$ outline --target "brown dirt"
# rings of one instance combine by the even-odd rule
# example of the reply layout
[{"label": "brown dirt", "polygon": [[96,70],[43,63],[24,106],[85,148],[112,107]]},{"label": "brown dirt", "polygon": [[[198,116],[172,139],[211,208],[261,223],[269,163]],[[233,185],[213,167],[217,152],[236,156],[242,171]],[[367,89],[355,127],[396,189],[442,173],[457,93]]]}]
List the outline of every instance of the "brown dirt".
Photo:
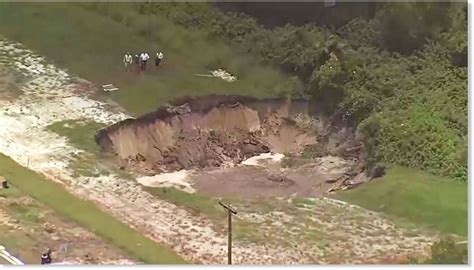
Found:
[{"label": "brown dirt", "polygon": [[311,160],[301,166],[285,169],[265,166],[240,166],[203,172],[199,172],[190,177],[190,181],[194,189],[199,193],[215,197],[229,197],[252,198],[277,197],[286,198],[291,196],[308,197],[313,197],[321,195],[327,192],[333,185],[334,181],[340,178],[350,171],[352,163],[341,158],[328,156]]},{"label": "brown dirt", "polygon": [[[304,101],[289,102],[277,99],[258,99],[240,96],[209,95],[200,97],[179,99],[151,113],[136,119],[129,119],[97,132],[96,141],[105,149],[115,152],[122,167],[146,175],[153,175],[165,172],[198,169],[189,181],[196,191],[212,196],[233,196],[250,198],[263,197],[317,196],[345,185],[347,179],[355,177],[360,171],[357,158],[351,158],[352,152],[347,155],[346,150],[353,148],[352,132],[346,128],[328,127],[314,118],[308,116],[308,103]],[[264,153],[282,153],[286,155],[298,156],[304,148],[309,146],[320,149],[318,157],[302,159],[302,164],[296,157],[291,161],[297,163],[285,169],[280,166],[238,166],[245,159]],[[365,177],[360,176],[361,182],[365,181]],[[333,170],[334,165],[340,169]]]},{"label": "brown dirt", "polygon": [[288,118],[298,112],[305,111],[307,104],[303,101],[288,103],[278,99],[266,100],[260,100],[247,97],[210,95],[203,97],[179,99],[168,106],[163,106],[156,111],[134,120],[126,120],[100,131],[97,136],[97,142],[104,148],[115,152],[125,167],[147,174],[153,174],[162,172],[196,168],[217,167],[239,163],[245,159],[262,153],[275,152],[298,152],[306,145],[315,143],[315,136],[307,131],[298,127]]},{"label": "brown dirt", "polygon": [[0,99],[2,100],[6,100],[11,101],[18,97],[21,93],[22,92],[18,89],[16,85],[17,81],[21,80],[21,77],[17,74],[11,70],[5,67],[0,66]]}]

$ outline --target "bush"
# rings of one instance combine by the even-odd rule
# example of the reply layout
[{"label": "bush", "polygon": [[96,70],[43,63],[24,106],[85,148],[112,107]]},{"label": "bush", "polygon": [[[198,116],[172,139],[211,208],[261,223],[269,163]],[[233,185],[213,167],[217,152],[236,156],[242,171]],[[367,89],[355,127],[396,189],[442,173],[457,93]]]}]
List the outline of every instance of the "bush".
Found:
[{"label": "bush", "polygon": [[380,161],[384,161],[394,164],[426,170],[438,175],[444,175],[465,180],[463,170],[466,166],[459,163],[456,159],[456,151],[462,145],[455,133],[447,127],[439,114],[428,107],[418,104],[414,104],[406,110],[388,111],[381,113],[362,124],[360,128],[366,139],[365,144],[369,163],[373,164]]},{"label": "bush", "polygon": [[[439,175],[447,175],[463,180],[467,179],[467,53],[467,3],[386,3],[372,21],[357,17],[336,31],[314,25],[294,26],[290,25],[268,29],[259,26],[254,18],[243,14],[225,13],[213,8],[210,3],[141,3],[133,6],[137,14],[131,25],[145,36],[154,35],[150,31],[152,21],[154,28],[160,28],[156,19],[165,17],[176,24],[187,27],[193,27],[210,40],[230,42],[239,54],[250,54],[260,62],[276,65],[295,77],[280,86],[279,96],[286,98],[310,96],[317,111],[358,126],[363,135],[366,154],[366,165],[369,169],[379,163],[391,163],[428,170]],[[237,60],[231,63],[223,60],[228,53],[222,51],[203,57],[206,64],[214,68],[224,68],[241,75],[251,71],[244,65],[237,65]],[[90,4],[89,8],[104,11],[103,5]],[[183,43],[193,41],[182,38]],[[261,72],[257,68],[250,72]],[[127,17],[124,24],[130,24]],[[262,73],[270,78],[272,74]]]},{"label": "bush", "polygon": [[431,257],[426,260],[421,260],[411,259],[409,263],[416,264],[468,264],[468,250],[467,243],[457,244],[454,240],[450,238],[446,238],[438,241],[434,243],[431,247]]},{"label": "bush", "polygon": [[431,248],[431,258],[427,263],[436,264],[467,264],[467,244],[463,244],[459,245],[455,243],[453,239],[444,239],[434,244]]},{"label": "bush", "polygon": [[402,3],[391,3],[384,8],[378,15],[376,19],[379,36],[379,45],[384,49],[408,55],[423,47],[429,39],[436,38],[443,31],[447,30],[450,22],[449,13],[446,11],[449,6],[449,2],[417,3],[404,2]]}]

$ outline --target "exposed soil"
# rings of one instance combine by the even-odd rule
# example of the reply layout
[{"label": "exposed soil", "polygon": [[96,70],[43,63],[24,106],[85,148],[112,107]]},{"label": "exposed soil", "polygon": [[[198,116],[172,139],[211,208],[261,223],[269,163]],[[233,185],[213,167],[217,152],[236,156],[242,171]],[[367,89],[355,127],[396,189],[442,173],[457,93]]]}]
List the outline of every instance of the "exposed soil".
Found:
[{"label": "exposed soil", "polygon": [[[49,247],[52,251],[53,263],[62,262],[73,262],[76,264],[134,264],[134,261],[129,258],[120,250],[107,244],[104,240],[74,223],[67,220],[59,216],[47,207],[27,196],[4,197],[0,196],[0,235],[0,244],[8,245],[9,251],[14,255],[22,260],[25,264],[40,264],[40,256]],[[0,195],[2,191],[0,187]]]},{"label": "exposed soil", "polygon": [[[334,183],[343,184],[341,180],[346,173],[350,175],[343,180],[359,175],[360,181],[365,181],[357,158],[350,158],[351,154],[346,149],[355,149],[353,135],[347,128],[329,127],[308,113],[308,102],[304,100],[288,101],[277,99],[259,99],[241,96],[210,95],[176,100],[156,111],[133,120],[128,119],[99,131],[96,139],[103,149],[114,152],[123,168],[150,176],[138,179],[140,183],[151,187],[172,185],[188,192],[198,192],[213,196],[231,196],[252,198],[261,197],[317,196],[334,189]],[[278,164],[259,166],[242,166],[242,162],[262,154],[298,156],[305,147],[312,147],[311,152],[320,158],[303,159],[301,164],[284,169]],[[326,164],[333,163],[343,168],[336,176],[326,173]],[[169,174],[180,171],[181,176]],[[165,180],[179,177],[179,181]],[[193,170],[192,174],[183,170]]]},{"label": "exposed soil", "polygon": [[13,100],[22,94],[22,93],[18,86],[21,82],[23,78],[16,73],[12,69],[5,66],[0,65],[0,99],[5,100]]},{"label": "exposed soil", "polygon": [[248,97],[211,95],[202,97],[178,99],[170,105],[161,107],[156,111],[134,120],[126,120],[100,131],[97,136],[97,142],[104,148],[115,152],[124,165],[133,170],[149,174],[186,169],[214,167],[218,167],[240,163],[243,160],[262,153],[275,152],[285,153],[290,152],[300,152],[304,146],[316,143],[316,137],[311,131],[300,128],[290,117],[307,110],[307,102],[302,100],[290,103],[278,99],[260,100]]},{"label": "exposed soil", "polygon": [[320,158],[314,159],[303,165],[291,168],[281,168],[277,162],[260,166],[249,166],[243,165],[235,167],[195,173],[188,177],[188,181],[197,192],[211,196],[222,197],[259,198],[278,197],[285,198],[293,196],[306,197],[312,197],[319,196],[328,192],[337,180],[349,172],[353,163],[337,157],[328,156]]},{"label": "exposed soil", "polygon": [[[213,221],[203,215],[192,214],[184,208],[158,198],[143,190],[140,184],[113,173],[89,177],[75,176],[69,165],[75,161],[74,154],[81,151],[68,143],[66,139],[48,130],[48,126],[58,121],[84,119],[106,124],[116,123],[130,116],[111,111],[107,105],[80,94],[79,85],[71,82],[67,72],[45,62],[45,59],[15,43],[0,39],[0,61],[13,62],[15,70],[30,79],[18,86],[23,94],[13,101],[0,100],[0,151],[24,166],[64,185],[67,190],[77,196],[94,202],[105,211],[138,230],[149,238],[164,244],[191,262],[209,264],[226,264],[227,240],[226,234],[212,228]],[[279,242],[244,242],[237,240],[233,242],[233,259],[235,264],[267,264],[344,263],[349,264],[369,262],[377,263],[382,254],[397,253],[401,256],[428,253],[430,244],[437,240],[438,236],[433,236],[422,233],[414,235],[413,230],[395,225],[379,214],[346,204],[340,205],[331,199],[319,198],[308,209],[303,221],[289,218],[274,209],[263,218],[263,224],[259,223],[259,214],[250,209],[238,217],[251,223],[247,231],[253,231],[257,228],[261,228],[266,239],[290,239],[299,243],[290,247]],[[137,126],[134,130],[142,132],[139,137],[131,130],[123,129],[127,139],[119,149],[126,150],[123,156],[127,158],[129,145],[141,145],[139,151],[152,145],[149,140],[142,136],[146,130]],[[317,246],[323,242],[317,238],[312,242],[299,238],[309,234],[312,227],[329,236],[325,240],[329,245]],[[116,125],[116,140],[121,141],[120,129],[127,122]],[[152,114],[148,119],[137,119],[153,126],[154,118]],[[243,213],[242,208],[238,205],[239,213]],[[272,183],[280,180],[277,176]]]}]

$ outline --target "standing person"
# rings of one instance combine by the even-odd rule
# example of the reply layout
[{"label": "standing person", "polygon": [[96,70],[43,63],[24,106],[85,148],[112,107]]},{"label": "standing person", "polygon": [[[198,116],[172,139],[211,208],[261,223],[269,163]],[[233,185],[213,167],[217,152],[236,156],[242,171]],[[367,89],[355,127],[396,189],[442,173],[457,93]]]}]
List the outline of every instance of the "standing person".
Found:
[{"label": "standing person", "polygon": [[124,57],[123,61],[125,66],[125,69],[127,72],[130,71],[131,66],[133,59],[132,60],[132,55],[128,52],[127,52]]},{"label": "standing person", "polygon": [[155,64],[156,68],[158,68],[164,56],[162,52],[158,52],[155,57]]},{"label": "standing person", "polygon": [[144,71],[146,70],[146,66],[147,62],[148,61],[150,57],[149,57],[148,53],[144,52],[142,52],[140,56],[141,64],[141,70]]},{"label": "standing person", "polygon": [[134,59],[134,63],[136,67],[136,71],[139,72],[140,68],[139,67],[140,60],[139,59],[139,55],[137,54],[135,54]]},{"label": "standing person", "polygon": [[46,252],[41,255],[41,264],[51,264],[52,262],[51,254],[51,250],[49,248]]}]

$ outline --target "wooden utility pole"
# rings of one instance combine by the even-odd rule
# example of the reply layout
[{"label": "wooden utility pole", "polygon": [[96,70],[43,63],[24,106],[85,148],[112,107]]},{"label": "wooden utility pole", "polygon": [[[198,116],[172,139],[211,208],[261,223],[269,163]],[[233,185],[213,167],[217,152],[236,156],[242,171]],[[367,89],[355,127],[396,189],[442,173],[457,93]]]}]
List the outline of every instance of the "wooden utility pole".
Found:
[{"label": "wooden utility pole", "polygon": [[237,214],[237,212],[228,205],[225,204],[220,201],[219,200],[219,204],[227,211],[228,219],[228,264],[231,265],[232,263],[232,214]]}]

